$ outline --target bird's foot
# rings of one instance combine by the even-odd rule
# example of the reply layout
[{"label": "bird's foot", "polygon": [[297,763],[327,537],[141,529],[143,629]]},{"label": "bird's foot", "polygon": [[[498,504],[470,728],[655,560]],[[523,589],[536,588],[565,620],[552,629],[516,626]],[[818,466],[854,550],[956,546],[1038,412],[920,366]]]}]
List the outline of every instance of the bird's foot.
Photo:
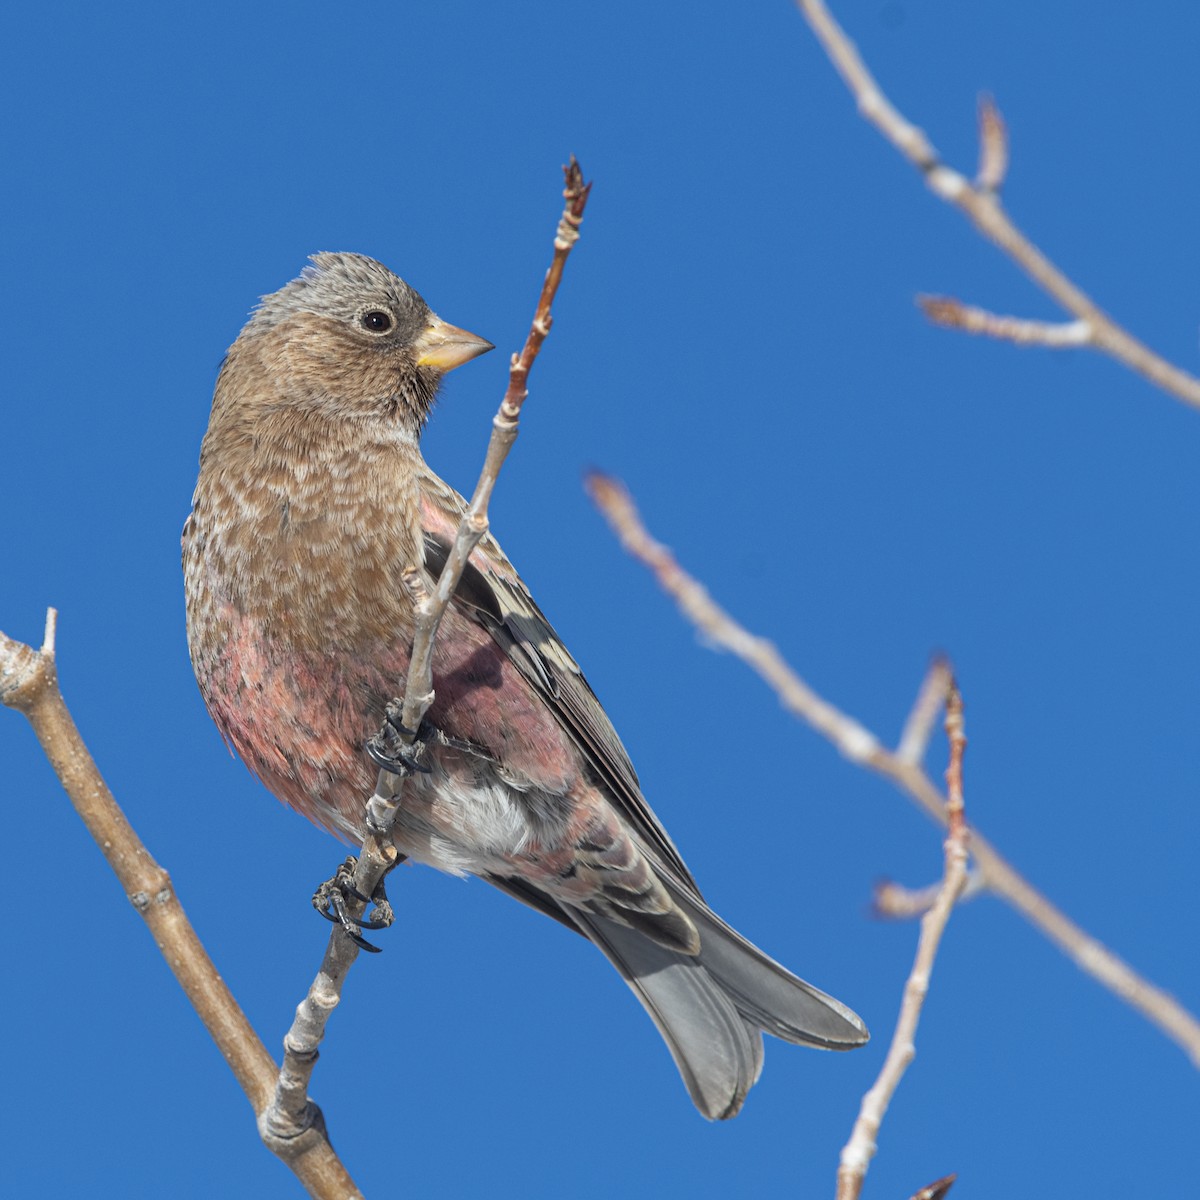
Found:
[{"label": "bird's foot", "polygon": [[[394,911],[386,895],[384,879],[379,880],[370,897],[365,896],[355,887],[353,882],[357,859],[351,855],[339,867],[334,877],[324,882],[316,889],[312,900],[314,908],[329,921],[340,924],[347,937],[362,950],[376,954],[382,949],[366,941],[358,930],[374,930],[387,928],[395,921]],[[349,910],[348,902],[351,898],[374,906],[371,917],[357,916]]]},{"label": "bird's foot", "polygon": [[432,730],[424,720],[416,731],[409,729],[402,724],[402,701],[392,699],[386,707],[383,724],[378,732],[370,737],[365,744],[366,753],[378,767],[392,774],[407,776],[417,773],[428,774],[432,769],[422,762],[426,743],[432,735]]}]

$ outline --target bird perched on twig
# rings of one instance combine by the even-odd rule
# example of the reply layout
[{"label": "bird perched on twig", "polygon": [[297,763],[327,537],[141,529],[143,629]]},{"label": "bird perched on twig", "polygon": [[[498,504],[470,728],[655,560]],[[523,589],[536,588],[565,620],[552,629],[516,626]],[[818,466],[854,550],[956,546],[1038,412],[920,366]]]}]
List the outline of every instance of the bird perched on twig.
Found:
[{"label": "bird perched on twig", "polygon": [[[436,580],[466,504],[425,464],[418,442],[444,374],[491,348],[488,342],[440,320],[414,290],[376,261],[359,255],[325,253],[255,310],[221,366],[183,548],[190,653],[204,699],[224,738],[275,796],[336,835],[358,845],[376,770],[363,748],[406,676],[414,627],[413,602],[401,576],[415,566]],[[590,938],[617,968],[658,1026],[700,1111],[710,1119],[734,1116],[762,1068],[762,1030],[794,1043],[844,1050],[867,1041],[865,1026],[848,1008],[787,972],[729,927],[709,909],[678,852],[642,795],[634,769],[598,700],[496,542],[487,536],[474,553],[437,636],[433,663],[435,698],[426,718],[425,772],[409,779],[394,831],[400,853],[453,874],[474,874]]]}]

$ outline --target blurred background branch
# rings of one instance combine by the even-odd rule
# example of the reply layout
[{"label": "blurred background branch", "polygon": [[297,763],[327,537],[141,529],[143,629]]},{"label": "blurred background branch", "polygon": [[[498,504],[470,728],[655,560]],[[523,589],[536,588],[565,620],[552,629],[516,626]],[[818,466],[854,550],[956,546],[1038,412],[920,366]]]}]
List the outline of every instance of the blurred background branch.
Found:
[{"label": "blurred background branch", "polygon": [[[706,589],[680,566],[669,549],[650,536],[627,489],[617,479],[592,471],[584,482],[589,495],[611,525],[626,551],[650,570],[661,587],[710,642],[731,652],[755,671],[775,691],[783,705],[837,747],[846,758],[887,778],[939,824],[948,823],[947,800],[918,762],[928,737],[931,688],[928,681],[922,686],[901,743],[904,752],[888,750],[873,733],[809,688],[767,639],[751,634],[713,600]],[[971,830],[971,849],[984,887],[1007,902],[1068,955],[1081,968],[1157,1026],[1186,1052],[1194,1065],[1200,1068],[1200,1023],[1182,1004],[1146,979],[1059,910],[1008,863],[976,829]],[[936,682],[945,667],[935,663],[930,676]]]},{"label": "blurred background branch", "polygon": [[963,791],[963,758],[966,744],[962,695],[952,677],[947,680],[945,727],[950,750],[947,771],[947,836],[945,840],[943,877],[931,905],[922,918],[916,956],[905,986],[901,1008],[894,1033],[877,1080],[864,1097],[850,1137],[841,1153],[837,1178],[836,1200],[858,1200],[872,1158],[876,1153],[878,1132],[900,1081],[915,1056],[915,1037],[940,943],[952,910],[966,885],[969,834],[965,819]]},{"label": "blurred background branch", "polygon": [[1056,302],[1078,319],[1073,323],[1057,326],[1008,317],[998,317],[945,297],[921,306],[935,323],[1027,344],[1088,346],[1106,353],[1187,404],[1200,409],[1200,380],[1164,359],[1122,328],[1036,247],[1008,216],[998,196],[1009,161],[1006,128],[995,105],[986,97],[980,103],[980,171],[974,184],[945,164],[923,130],[909,122],[890,102],[848,37],[821,0],[796,0],[796,4],[854,97],[860,113],[919,170],[933,194],[962,211],[980,233],[993,242]]}]

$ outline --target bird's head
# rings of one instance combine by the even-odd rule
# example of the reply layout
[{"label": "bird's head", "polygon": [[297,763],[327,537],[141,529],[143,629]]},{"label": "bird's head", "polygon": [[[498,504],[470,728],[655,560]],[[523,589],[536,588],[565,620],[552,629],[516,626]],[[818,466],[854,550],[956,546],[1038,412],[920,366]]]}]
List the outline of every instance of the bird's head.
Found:
[{"label": "bird's head", "polygon": [[492,343],[440,319],[415,290],[376,260],[353,253],[317,253],[299,277],[262,299],[231,352],[232,360],[240,349],[253,350],[246,363],[259,386],[268,381],[273,405],[313,408],[367,417],[377,415],[394,418],[418,431],[428,416],[443,374],[493,348]]}]

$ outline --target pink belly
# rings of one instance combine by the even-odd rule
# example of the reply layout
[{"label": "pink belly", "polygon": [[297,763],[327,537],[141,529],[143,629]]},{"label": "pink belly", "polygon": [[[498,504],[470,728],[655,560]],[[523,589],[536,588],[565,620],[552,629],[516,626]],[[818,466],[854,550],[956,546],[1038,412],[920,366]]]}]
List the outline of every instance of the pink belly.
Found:
[{"label": "pink belly", "polygon": [[[361,747],[379,727],[386,702],[404,690],[409,647],[392,644],[334,651],[299,650],[281,641],[264,641],[257,623],[229,612],[231,635],[201,675],[201,688],[217,727],[249,768],[279,799],[347,842],[357,842],[363,809],[377,773]],[[551,797],[571,791],[578,777],[578,751],[547,706],[484,629],[454,611],[448,614],[436,643],[434,671],[435,701],[426,722],[449,737],[474,744],[502,765],[503,776],[516,786],[515,803],[523,787]],[[492,768],[473,756],[459,753],[445,756],[444,766],[466,788],[468,776]]]}]

